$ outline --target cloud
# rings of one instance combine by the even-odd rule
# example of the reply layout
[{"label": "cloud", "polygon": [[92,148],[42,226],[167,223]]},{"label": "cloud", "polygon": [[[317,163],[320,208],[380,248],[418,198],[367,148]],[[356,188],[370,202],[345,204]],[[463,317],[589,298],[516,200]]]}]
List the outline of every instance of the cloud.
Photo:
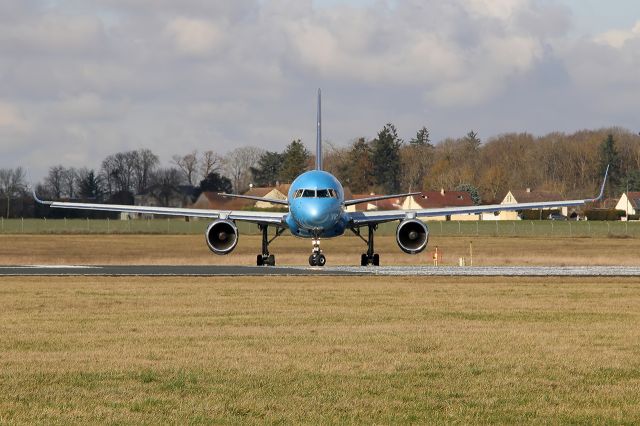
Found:
[{"label": "cloud", "polygon": [[618,49],[622,49],[627,42],[636,40],[640,39],[640,21],[637,21],[635,25],[632,29],[628,30],[613,30],[602,33],[595,37],[595,42],[602,44]]},{"label": "cloud", "polygon": [[313,0],[236,0],[231,2],[155,0],[6,0],[0,3],[0,158],[0,168],[14,164],[37,165],[33,176],[42,176],[51,157],[72,162],[68,165],[98,167],[102,157],[119,150],[148,146],[167,161],[173,153],[211,149],[222,153],[242,145],[259,145],[269,149],[282,149],[291,139],[299,137],[311,144],[314,138],[314,91],[321,85],[325,94],[325,135],[340,145],[362,135],[371,137],[385,122],[394,121],[405,138],[424,124],[430,127],[434,138],[463,135],[472,127],[486,136],[510,130],[547,131],[607,124],[634,125],[638,102],[633,95],[640,89],[637,77],[640,27],[608,31],[593,38],[571,36],[572,13],[557,0],[406,0],[347,3],[335,2],[319,7]]},{"label": "cloud", "polygon": [[205,20],[199,19],[180,17],[171,20],[167,26],[167,30],[174,41],[179,51],[186,54],[197,55],[204,55],[211,52],[216,48],[222,45],[224,38],[224,32],[213,23]]},{"label": "cloud", "polygon": [[9,103],[0,101],[0,132],[19,133],[25,133],[29,128],[29,124],[17,107]]}]

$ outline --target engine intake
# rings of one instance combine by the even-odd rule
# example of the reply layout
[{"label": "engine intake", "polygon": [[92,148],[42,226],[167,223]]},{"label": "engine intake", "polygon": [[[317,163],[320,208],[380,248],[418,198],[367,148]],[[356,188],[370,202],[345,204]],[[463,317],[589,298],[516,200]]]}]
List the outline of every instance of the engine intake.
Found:
[{"label": "engine intake", "polygon": [[205,233],[206,242],[212,252],[218,255],[225,255],[231,253],[236,247],[238,240],[238,230],[234,222],[227,220],[217,220],[209,225]]},{"label": "engine intake", "polygon": [[409,254],[417,254],[423,251],[427,246],[429,233],[427,225],[422,221],[415,219],[409,219],[401,222],[397,227],[396,236],[397,243],[401,250]]}]

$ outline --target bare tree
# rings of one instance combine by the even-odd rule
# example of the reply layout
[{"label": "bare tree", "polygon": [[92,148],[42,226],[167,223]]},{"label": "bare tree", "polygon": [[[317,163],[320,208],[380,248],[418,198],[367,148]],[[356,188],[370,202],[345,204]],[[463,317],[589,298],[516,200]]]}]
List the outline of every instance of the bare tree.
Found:
[{"label": "bare tree", "polygon": [[129,151],[127,152],[121,152],[108,156],[103,160],[101,170],[101,175],[108,193],[112,194],[118,191],[129,191],[133,192],[136,188],[135,186],[136,178],[136,172],[140,163],[138,151]]},{"label": "bare tree", "polygon": [[115,157],[112,155],[108,155],[102,162],[100,171],[99,175],[101,179],[104,184],[104,188],[107,195],[108,196],[112,195],[115,191],[116,184],[115,183],[115,169],[116,171]]},{"label": "bare tree", "polygon": [[249,187],[251,176],[251,168],[256,166],[260,158],[265,153],[263,149],[256,147],[241,147],[229,152],[225,157],[225,169],[232,182],[234,191],[238,193],[244,191]]},{"label": "bare tree", "polygon": [[223,158],[211,150],[207,151],[203,152],[202,157],[200,161],[200,174],[203,180],[211,173],[220,171],[223,163]]},{"label": "bare tree", "polygon": [[50,167],[47,177],[45,179],[45,184],[49,189],[49,191],[54,198],[61,198],[64,192],[65,186],[65,177],[66,173],[65,168],[61,165],[59,165]]},{"label": "bare tree", "polygon": [[18,167],[14,169],[0,169],[0,194],[7,200],[6,215],[8,219],[10,212],[10,205],[11,199],[22,195],[25,191],[27,186],[26,184],[25,173],[22,167]]},{"label": "bare tree", "polygon": [[134,158],[136,162],[134,172],[137,193],[142,193],[149,185],[151,174],[158,165],[159,164],[159,160],[158,156],[148,149],[140,149],[135,152]]},{"label": "bare tree", "polygon": [[76,168],[70,167],[72,168],[64,168],[62,174],[62,178],[64,186],[66,193],[69,198],[74,198],[76,191],[76,184],[78,180],[78,174]]},{"label": "bare tree", "polygon": [[160,168],[153,173],[152,179],[154,187],[155,188],[153,194],[158,201],[160,206],[168,206],[172,195],[184,181],[183,172],[176,168]]},{"label": "bare tree", "polygon": [[184,156],[174,155],[172,158],[172,162],[181,170],[185,177],[189,185],[194,185],[194,181],[195,177],[198,167],[198,159],[197,150]]}]

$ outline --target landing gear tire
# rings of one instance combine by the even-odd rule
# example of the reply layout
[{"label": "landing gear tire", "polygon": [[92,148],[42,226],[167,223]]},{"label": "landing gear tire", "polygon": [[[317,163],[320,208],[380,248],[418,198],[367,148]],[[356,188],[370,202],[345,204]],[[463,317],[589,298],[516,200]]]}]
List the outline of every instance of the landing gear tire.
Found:
[{"label": "landing gear tire", "polygon": [[256,262],[257,266],[275,266],[275,256],[273,255],[264,256],[262,255],[257,255],[257,260]]},{"label": "landing gear tire", "polygon": [[323,254],[319,253],[319,254],[314,253],[309,256],[309,265],[312,266],[324,266],[326,263],[326,258]]},{"label": "landing gear tire", "polygon": [[367,265],[379,266],[380,258],[379,254],[375,253],[370,257],[366,254],[363,253],[361,256],[361,266],[369,266]]}]

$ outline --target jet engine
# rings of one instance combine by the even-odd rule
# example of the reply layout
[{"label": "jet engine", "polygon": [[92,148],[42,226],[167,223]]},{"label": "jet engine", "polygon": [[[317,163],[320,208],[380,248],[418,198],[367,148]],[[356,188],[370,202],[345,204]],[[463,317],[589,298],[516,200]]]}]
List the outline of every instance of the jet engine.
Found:
[{"label": "jet engine", "polygon": [[231,253],[237,245],[238,239],[238,230],[234,222],[229,220],[217,220],[210,224],[206,230],[205,235],[206,241],[208,246],[212,252],[218,255],[225,255]]},{"label": "jet engine", "polygon": [[409,254],[416,254],[422,252],[427,246],[429,233],[427,225],[422,221],[415,219],[408,219],[401,222],[397,227],[396,236],[397,243],[401,250]]}]

